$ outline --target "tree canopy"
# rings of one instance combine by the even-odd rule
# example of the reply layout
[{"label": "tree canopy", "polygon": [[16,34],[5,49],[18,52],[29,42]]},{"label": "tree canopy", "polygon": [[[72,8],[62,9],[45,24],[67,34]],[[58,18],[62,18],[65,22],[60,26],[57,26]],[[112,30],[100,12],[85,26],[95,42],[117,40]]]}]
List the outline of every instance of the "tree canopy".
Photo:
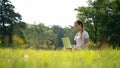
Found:
[{"label": "tree canopy", "polygon": [[[0,0],[0,40],[2,40],[2,44],[5,46],[8,45],[8,47],[11,43],[12,45],[12,36],[14,33],[14,29],[18,29],[20,31],[19,29],[25,27],[25,22],[22,21],[22,18],[20,14],[14,11],[14,7],[15,8],[9,0]],[[20,27],[18,28],[19,27],[14,28],[15,25],[18,25]]]},{"label": "tree canopy", "polygon": [[88,0],[89,6],[87,7],[79,7],[75,9],[78,12],[77,17],[77,18],[82,20],[84,22],[85,26],[89,32],[92,40],[97,43],[98,42],[106,42],[110,44],[111,45],[116,46],[120,46],[120,41],[119,43],[120,37],[120,26],[119,28],[120,24],[120,5],[119,7],[120,1],[118,0],[99,0],[91,1],[93,0]]}]

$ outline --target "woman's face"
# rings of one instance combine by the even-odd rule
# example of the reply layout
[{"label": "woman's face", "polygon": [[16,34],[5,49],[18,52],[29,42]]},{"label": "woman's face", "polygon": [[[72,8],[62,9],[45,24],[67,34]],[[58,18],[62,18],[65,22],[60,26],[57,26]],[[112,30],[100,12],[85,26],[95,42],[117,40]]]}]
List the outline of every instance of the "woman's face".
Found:
[{"label": "woman's face", "polygon": [[79,31],[83,30],[82,29],[81,25],[79,25],[79,24],[75,22],[74,27],[75,25],[75,28]]}]

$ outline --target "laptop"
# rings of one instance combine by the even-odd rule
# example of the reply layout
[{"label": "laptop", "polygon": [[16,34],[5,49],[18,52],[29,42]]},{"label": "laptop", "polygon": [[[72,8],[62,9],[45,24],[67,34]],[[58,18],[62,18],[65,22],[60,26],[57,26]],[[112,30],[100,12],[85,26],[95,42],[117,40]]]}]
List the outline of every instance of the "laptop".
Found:
[{"label": "laptop", "polygon": [[68,37],[64,37],[63,39],[62,37],[62,40],[64,48],[66,48],[71,49],[72,47],[70,40]]}]

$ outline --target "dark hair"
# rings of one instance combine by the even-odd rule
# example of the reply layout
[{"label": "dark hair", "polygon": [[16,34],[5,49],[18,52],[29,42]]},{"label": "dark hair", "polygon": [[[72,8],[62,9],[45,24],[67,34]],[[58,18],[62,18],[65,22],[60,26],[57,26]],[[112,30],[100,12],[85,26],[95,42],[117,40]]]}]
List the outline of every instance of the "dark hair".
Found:
[{"label": "dark hair", "polygon": [[83,23],[79,20],[78,20],[74,23],[78,23],[76,24],[81,25],[82,29],[81,34],[81,40],[82,38],[83,27]]},{"label": "dark hair", "polygon": [[83,23],[79,20],[78,20],[74,23],[78,23],[76,24],[81,25],[82,29],[83,27]]}]

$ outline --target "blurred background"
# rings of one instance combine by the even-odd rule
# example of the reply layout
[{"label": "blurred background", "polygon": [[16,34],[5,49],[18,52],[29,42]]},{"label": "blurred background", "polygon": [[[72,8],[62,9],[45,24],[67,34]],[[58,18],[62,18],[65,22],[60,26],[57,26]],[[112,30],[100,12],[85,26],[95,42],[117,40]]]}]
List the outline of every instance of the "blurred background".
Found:
[{"label": "blurred background", "polygon": [[75,43],[75,41],[73,39],[76,32],[76,31],[73,25],[74,25],[74,21],[79,20],[81,20],[84,24],[84,29],[89,32],[90,38],[90,47],[93,49],[97,49],[113,47],[112,48],[120,47],[120,18],[120,5],[119,7],[120,1],[118,0],[28,0],[30,1],[24,0],[0,0],[0,47],[2,48],[6,47],[4,48],[24,48],[43,49],[58,49],[63,47],[63,45],[61,39],[63,37],[69,37],[72,45],[76,44]]}]

